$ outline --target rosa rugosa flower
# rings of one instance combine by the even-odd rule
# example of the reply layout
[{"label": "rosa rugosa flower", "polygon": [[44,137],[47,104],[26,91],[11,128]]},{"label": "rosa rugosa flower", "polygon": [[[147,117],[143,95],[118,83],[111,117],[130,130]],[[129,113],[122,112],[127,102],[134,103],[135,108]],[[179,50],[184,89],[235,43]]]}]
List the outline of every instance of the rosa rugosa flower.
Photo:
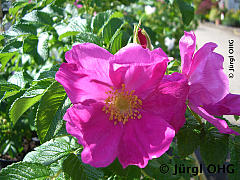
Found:
[{"label": "rosa rugosa flower", "polygon": [[212,115],[224,115],[229,114],[240,115],[240,95],[229,94],[229,83],[228,79],[226,75],[223,71],[223,63],[224,59],[223,56],[217,53],[213,52],[217,45],[211,42],[207,43],[202,47],[194,54],[196,46],[196,38],[194,32],[185,32],[184,36],[180,40],[179,44],[180,52],[182,63],[182,73],[187,76],[188,80],[189,88],[189,96],[188,94],[189,104],[190,108],[202,117],[212,124],[222,133],[240,135],[231,129],[224,120],[216,118]]},{"label": "rosa rugosa flower", "polygon": [[185,120],[184,115],[186,108],[185,102],[187,93],[186,87],[188,82],[184,76],[178,73],[163,78],[167,66],[168,58],[162,52],[160,48],[153,51],[143,48],[137,44],[130,44],[123,48],[113,55],[106,50],[94,44],[88,43],[83,43],[75,46],[69,51],[65,55],[67,63],[63,63],[56,75],[56,80],[62,84],[65,89],[68,96],[73,104],[67,111],[63,119],[67,121],[66,126],[67,132],[76,137],[79,143],[83,145],[84,149],[81,154],[82,161],[95,167],[102,167],[107,166],[117,158],[124,168],[130,165],[136,165],[142,168],[146,166],[149,159],[160,157],[164,153],[167,151],[175,134],[175,129],[179,129],[183,124]]}]

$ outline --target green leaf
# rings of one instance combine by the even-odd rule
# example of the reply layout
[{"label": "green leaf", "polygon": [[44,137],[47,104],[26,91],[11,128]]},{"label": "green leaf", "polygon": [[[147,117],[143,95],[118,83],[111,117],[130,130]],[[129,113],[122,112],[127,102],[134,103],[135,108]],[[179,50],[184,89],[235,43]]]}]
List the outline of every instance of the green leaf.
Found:
[{"label": "green leaf", "polygon": [[0,65],[1,71],[3,71],[6,65],[9,61],[15,57],[19,56],[18,55],[18,53],[17,52],[13,52],[11,53],[1,53],[0,56],[0,60],[1,64]]},{"label": "green leaf", "polygon": [[206,132],[208,133],[201,137],[200,148],[200,152],[201,156],[206,164],[221,164],[225,162],[228,151],[228,147],[229,135],[216,133],[212,132]]},{"label": "green leaf", "polygon": [[38,39],[34,36],[30,36],[24,39],[23,48],[23,52],[32,56],[37,64],[43,64],[43,62],[44,62],[42,57],[38,54],[38,43],[39,45]]},{"label": "green leaf", "polygon": [[[108,166],[109,167],[101,168],[101,169],[104,173],[104,175],[109,176],[116,175],[124,179],[129,179],[127,180],[134,179],[140,179],[141,173],[141,169],[139,167],[131,165],[123,169],[122,165],[119,162],[117,158],[113,163]],[[159,173],[159,170],[158,171]]]},{"label": "green leaf", "polygon": [[39,89],[43,89],[44,90],[48,88],[54,81],[55,83],[55,79],[50,77],[51,78],[46,78],[38,80],[36,80],[32,81],[31,88],[30,86],[29,90]]},{"label": "green leaf", "polygon": [[50,15],[47,13],[40,11],[36,10],[34,10],[24,16],[22,19],[26,21],[33,22],[37,24],[52,25],[53,25],[53,21]]},{"label": "green leaf", "polygon": [[71,180],[88,179],[94,179],[99,180],[97,179],[103,178],[103,174],[101,170],[91,167],[90,165],[84,164],[80,161],[79,157],[74,154],[70,154],[64,161],[62,165],[63,165],[63,171],[67,174],[73,179]]},{"label": "green leaf", "polygon": [[1,51],[1,53],[9,53],[17,51],[19,51],[19,50],[22,46],[22,42],[21,41],[17,41],[15,38],[15,40],[8,42]]},{"label": "green leaf", "polygon": [[100,46],[102,46],[102,42],[103,40],[99,37],[96,35],[92,33],[84,32],[86,33],[79,33],[76,37],[76,42],[79,43],[84,43],[88,42],[96,44]]},{"label": "green leaf", "polygon": [[44,92],[44,90],[40,89],[36,90],[34,90],[25,92],[24,95],[19,98],[16,99],[11,106],[9,112],[9,116],[14,126],[17,121],[23,114],[25,112],[36,103],[40,100]]},{"label": "green leaf", "polygon": [[234,118],[237,122],[240,118],[240,116],[234,115]]},{"label": "green leaf", "polygon": [[104,26],[103,31],[103,35],[104,41],[106,44],[110,44],[109,43],[114,35],[118,29],[122,26],[123,22],[121,19],[117,18],[113,18]]},{"label": "green leaf", "polygon": [[39,138],[41,142],[45,142],[53,137],[46,135],[50,132],[48,131],[54,131],[56,127],[56,123],[59,122],[55,118],[57,112],[59,108],[61,108],[65,100],[66,96],[65,90],[64,89],[61,84],[57,83],[59,82],[54,82],[47,90],[44,94],[40,102],[38,110],[36,117],[36,123],[37,133]]},{"label": "green leaf", "polygon": [[59,36],[59,41],[61,38],[61,41],[63,37],[66,37],[70,34],[66,33],[68,32],[72,33],[76,35],[77,32],[85,32],[87,23],[86,19],[83,19],[79,17],[76,17],[69,19],[69,23],[67,24],[61,24],[55,27],[57,32]]},{"label": "green leaf", "polygon": [[49,56],[49,52],[48,43],[49,36],[47,32],[43,32],[45,33],[41,33],[39,36],[38,40],[37,51],[40,56],[43,60],[47,60]]},{"label": "green leaf", "polygon": [[60,66],[61,65],[56,65],[52,66],[52,67],[49,71],[45,71],[41,72],[38,78],[39,79],[50,78],[55,79],[56,72],[57,72]]},{"label": "green leaf", "polygon": [[123,31],[119,31],[121,32],[119,33],[115,36],[113,37],[113,41],[112,39],[110,50],[111,48],[111,53],[115,54],[116,52],[126,45],[127,45],[128,42],[130,38],[130,36],[127,32]]},{"label": "green leaf", "polygon": [[[172,157],[170,160],[170,156],[166,153],[160,157],[156,159],[153,159],[149,161],[147,167],[144,168],[143,171],[144,172],[149,176],[155,179],[174,180],[178,180],[180,179],[179,175],[176,176],[172,174],[174,174],[174,170],[175,166],[174,160]],[[187,162],[181,161],[185,163],[183,164],[186,165],[186,163]]]},{"label": "green leaf", "polygon": [[178,151],[181,156],[185,157],[193,153],[196,148],[197,148],[200,143],[200,134],[199,134],[192,129],[190,128],[181,128],[177,135],[177,145]]},{"label": "green leaf", "polygon": [[194,16],[194,8],[188,3],[184,1],[186,0],[176,0],[178,7],[182,15],[182,19],[184,24],[187,25],[193,20]]},{"label": "green leaf", "polygon": [[19,10],[28,4],[28,2],[21,1],[19,2],[15,2],[13,3],[13,7],[9,9],[9,14],[13,16],[14,17],[19,11]]},{"label": "green leaf", "polygon": [[52,175],[52,171],[48,167],[41,164],[36,163],[22,162],[18,162],[20,163],[15,163],[6,167],[7,168],[2,169],[0,173],[0,176],[3,176],[8,177],[9,180],[24,180],[35,179],[42,180],[47,179]]},{"label": "green leaf", "polygon": [[0,97],[0,102],[4,99],[14,95],[18,93],[19,93],[21,88],[18,86],[14,84],[7,82],[1,82],[0,80],[0,94],[4,94],[2,95],[4,96]]},{"label": "green leaf", "polygon": [[59,41],[62,41],[63,38],[71,36],[75,36],[80,33],[77,31],[69,31],[67,32],[66,32],[60,35],[59,37]]},{"label": "green leaf", "polygon": [[16,72],[9,78],[8,82],[16,85],[22,88],[24,88],[27,82],[27,81],[24,75],[24,72]]},{"label": "green leaf", "polygon": [[35,24],[23,23],[19,23],[15,25],[14,25],[7,31],[6,35],[11,36],[19,36],[31,34],[32,35],[37,35],[37,28],[38,28]]},{"label": "green leaf", "polygon": [[102,31],[101,30],[105,24],[109,19],[113,13],[111,12],[113,11],[108,11],[104,12],[101,12],[96,15],[93,19],[92,24],[93,28],[93,32],[96,34],[98,34]]},{"label": "green leaf", "polygon": [[[33,81],[32,85],[21,97],[16,99],[11,106],[10,110],[9,111],[9,116],[14,125],[17,121],[23,114],[25,112],[36,103],[40,100],[44,93],[46,88],[54,81],[51,79],[44,79],[40,81]],[[17,78],[11,78],[16,81],[8,81],[10,82],[17,85],[21,87],[23,87],[25,86],[23,77],[20,75],[24,73],[18,73],[20,77],[19,78],[19,80],[17,80],[18,76],[14,76]]]},{"label": "green leaf", "polygon": [[34,149],[36,150],[29,153],[25,156],[23,161],[35,163],[40,163],[44,165],[49,165],[55,162],[69,154],[73,151],[72,147],[71,146],[71,142],[70,138],[66,137],[68,138],[59,138],[53,139],[47,142],[36,148]]}]

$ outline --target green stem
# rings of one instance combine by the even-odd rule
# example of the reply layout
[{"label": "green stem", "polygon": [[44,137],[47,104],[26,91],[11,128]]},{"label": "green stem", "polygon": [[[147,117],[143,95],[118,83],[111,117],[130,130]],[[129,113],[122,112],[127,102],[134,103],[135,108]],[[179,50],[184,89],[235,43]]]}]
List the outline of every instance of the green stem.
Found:
[{"label": "green stem", "polygon": [[191,112],[191,113],[202,126],[203,126],[203,123],[201,119],[195,112],[191,110],[189,106],[187,106],[189,111]]},{"label": "green stem", "polygon": [[61,174],[62,170],[61,168],[55,175],[51,177],[51,180],[54,180]]},{"label": "green stem", "polygon": [[141,173],[146,177],[150,178],[150,179],[154,180],[154,178],[153,178],[146,173],[143,169],[141,169]]}]

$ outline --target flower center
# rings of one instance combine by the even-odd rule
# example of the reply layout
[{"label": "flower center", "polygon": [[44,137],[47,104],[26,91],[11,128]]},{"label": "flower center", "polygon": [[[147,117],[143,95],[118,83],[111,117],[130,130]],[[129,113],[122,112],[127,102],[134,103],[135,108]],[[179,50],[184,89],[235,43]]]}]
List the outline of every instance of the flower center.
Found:
[{"label": "flower center", "polygon": [[113,89],[105,93],[109,95],[108,96],[105,101],[105,105],[102,110],[106,113],[110,115],[109,119],[114,121],[115,126],[118,122],[122,122],[124,124],[130,119],[141,119],[141,115],[139,111],[142,107],[142,102],[138,97],[138,96],[132,94],[136,91],[133,90],[129,92],[125,90],[125,84],[122,84],[122,88],[120,90],[112,88],[110,89]]}]

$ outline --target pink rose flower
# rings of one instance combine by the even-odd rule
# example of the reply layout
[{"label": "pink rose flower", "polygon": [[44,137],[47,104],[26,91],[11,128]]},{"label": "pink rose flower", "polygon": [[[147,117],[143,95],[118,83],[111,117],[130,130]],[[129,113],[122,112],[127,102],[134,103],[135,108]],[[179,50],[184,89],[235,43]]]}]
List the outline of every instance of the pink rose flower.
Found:
[{"label": "pink rose flower", "polygon": [[189,32],[185,32],[184,36],[180,40],[179,45],[182,64],[182,73],[188,78],[189,90],[189,96],[188,94],[189,104],[190,108],[202,117],[212,124],[222,133],[240,135],[238,133],[229,128],[227,124],[224,120],[216,118],[212,115],[220,115],[229,114],[240,115],[240,96],[238,95],[229,94],[229,83],[228,79],[226,75],[223,71],[223,63],[224,59],[223,56],[217,53],[213,52],[217,45],[211,42],[207,43],[202,47],[194,54],[196,46],[196,39],[195,35],[193,31]]},{"label": "pink rose flower", "polygon": [[160,49],[156,49],[152,51],[143,48],[137,44],[130,44],[123,48],[113,55],[106,50],[94,44],[88,43],[84,43],[75,46],[69,51],[65,55],[67,63],[63,63],[56,75],[56,80],[62,84],[65,89],[68,96],[73,104],[67,111],[63,119],[67,121],[66,126],[67,132],[76,137],[79,143],[83,145],[84,149],[81,154],[82,161],[95,167],[104,167],[110,165],[117,157],[124,168],[130,165],[138,165],[141,169],[145,167],[150,159],[159,157],[168,150],[176,131],[183,126],[185,119],[184,115],[186,108],[185,102],[188,91],[187,86],[187,79],[181,73],[176,73],[163,77],[167,66],[168,59],[165,53]]},{"label": "pink rose flower", "polygon": [[76,0],[74,3],[74,5],[78,8],[82,8],[83,6],[84,5],[77,3],[81,0]]}]

